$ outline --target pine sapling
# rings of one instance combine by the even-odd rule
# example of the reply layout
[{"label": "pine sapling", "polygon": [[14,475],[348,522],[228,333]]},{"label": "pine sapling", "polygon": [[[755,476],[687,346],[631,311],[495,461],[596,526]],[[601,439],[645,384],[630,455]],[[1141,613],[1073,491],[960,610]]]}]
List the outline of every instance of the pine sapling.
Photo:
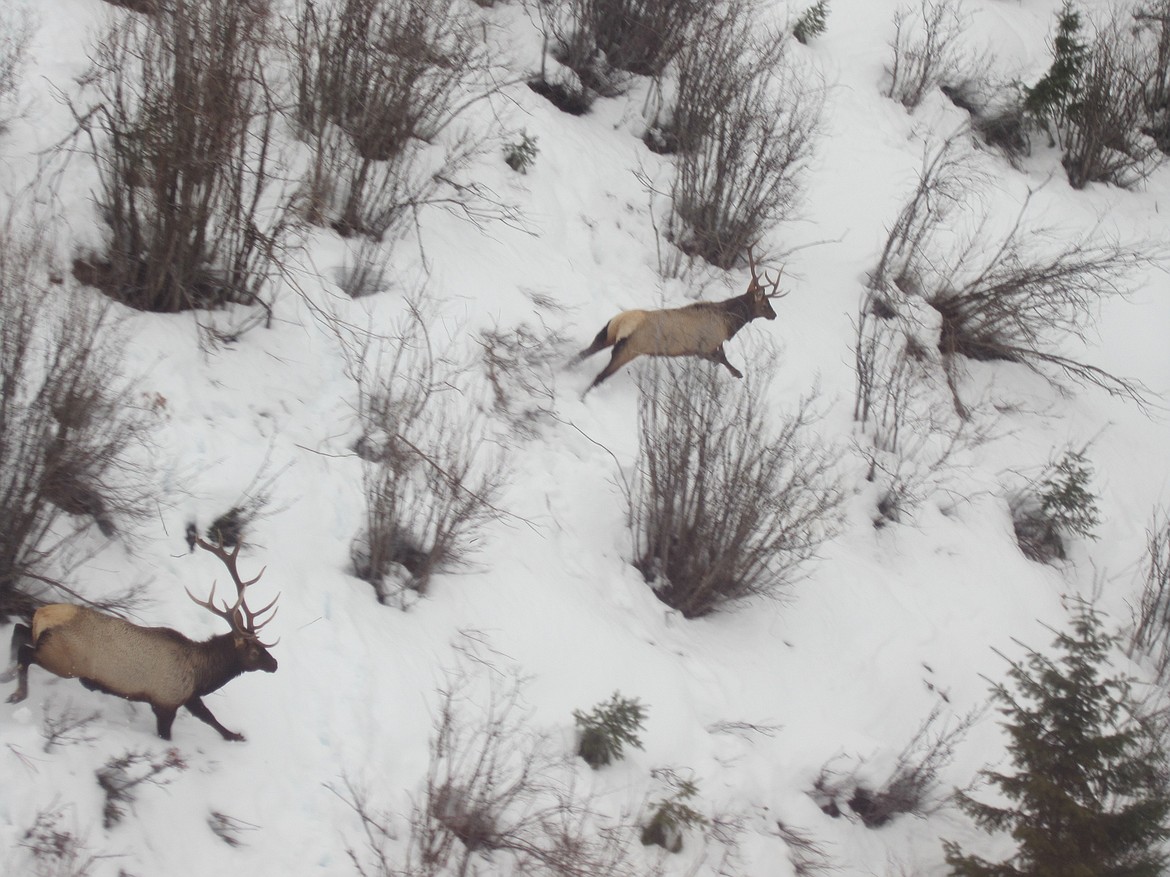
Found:
[{"label": "pine sapling", "polygon": [[587,714],[575,710],[573,715],[580,732],[578,744],[578,754],[595,770],[622,757],[624,745],[643,748],[638,733],[642,728],[647,712],[637,699],[628,699],[615,692],[609,701],[598,704]]},{"label": "pine sapling", "polygon": [[828,0],[819,0],[804,11],[797,20],[792,31],[794,38],[803,44],[807,44],[814,38],[823,34],[827,28],[828,6]]},{"label": "pine sapling", "polygon": [[1096,497],[1089,488],[1093,469],[1082,453],[1069,450],[1052,468],[1041,484],[1039,492],[1041,514],[1064,531],[1093,539],[1092,529],[1100,522]]},{"label": "pine sapling", "polygon": [[669,852],[676,853],[682,851],[684,832],[690,827],[706,825],[708,821],[702,814],[687,803],[698,796],[698,785],[694,780],[672,779],[676,789],[672,796],[658,802],[648,823],[643,827],[641,838],[643,845],[658,845]]},{"label": "pine sapling", "polygon": [[[1058,15],[1057,34],[1053,42],[1053,62],[1046,74],[1033,86],[1024,91],[1024,112],[1040,126],[1047,128],[1049,121],[1058,127],[1074,117],[1085,65],[1088,60],[1088,49],[1080,37],[1081,27],[1080,13],[1073,7],[1071,0],[1065,1]],[[1054,137],[1049,129],[1050,141]]]},{"label": "pine sapling", "polygon": [[957,795],[958,804],[985,831],[1008,832],[1016,843],[1016,853],[1006,862],[994,863],[964,852],[956,842],[944,842],[951,877],[1047,877],[1051,875],[1106,877],[1161,877],[1170,861],[1170,769],[1160,724],[1135,695],[1130,678],[1109,672],[1118,637],[1105,632],[1100,614],[1083,602],[1074,611],[1071,632],[1058,632],[1051,655],[1031,650],[1007,672],[1012,686],[996,683],[991,693],[1003,717],[1012,772],[982,771],[982,778],[999,789],[998,801],[985,802],[963,792]]}]

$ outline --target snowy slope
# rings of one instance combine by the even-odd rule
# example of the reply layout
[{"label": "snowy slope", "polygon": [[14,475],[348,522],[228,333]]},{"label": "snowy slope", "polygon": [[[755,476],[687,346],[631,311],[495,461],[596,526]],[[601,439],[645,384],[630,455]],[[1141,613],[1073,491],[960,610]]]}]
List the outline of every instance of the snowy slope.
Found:
[{"label": "snowy slope", "polygon": [[[353,302],[335,284],[348,244],[328,231],[305,232],[271,326],[207,351],[192,317],[122,312],[128,370],[161,405],[150,454],[158,487],[157,514],[138,523],[129,543],[108,545],[77,576],[87,594],[144,581],[151,599],[138,619],[204,638],[221,630],[186,598],[225,576],[213,557],[188,553],[182,534],[190,519],[205,527],[263,474],[276,477],[240,562],[246,575],[264,566],[263,595],[280,594],[276,675],[246,674],[207,699],[224,724],[247,734],[247,743],[231,744],[185,713],[176,720],[173,745],[187,767],[144,786],[123,823],[105,830],[95,770],[125,752],[164,754],[151,713],[33,669],[28,701],[0,707],[0,874],[43,874],[22,842],[38,811],[63,807],[62,827],[84,839],[94,875],[355,874],[346,848],[362,846],[361,823],[343,797],[347,780],[367,791],[372,806],[392,814],[393,849],[405,850],[410,809],[421,793],[441,689],[463,673],[471,717],[515,678],[524,679],[519,720],[557,754],[573,751],[573,713],[619,692],[648,706],[642,749],[596,774],[578,760],[557,773],[612,824],[632,823],[667,792],[650,771],[668,767],[697,780],[700,812],[739,823],[738,848],[725,873],[787,877],[795,872],[777,822],[807,833],[841,875],[942,874],[939,837],[954,837],[990,856],[1002,851],[951,809],[875,829],[824,814],[810,793],[823,767],[880,778],[935,705],[957,719],[983,703],[1016,639],[1041,647],[1064,617],[1060,597],[1103,588],[1100,605],[1120,623],[1128,622],[1148,521],[1168,495],[1170,428],[1160,407],[1148,412],[1088,388],[1063,396],[1019,368],[973,366],[970,385],[1023,404],[1003,414],[992,441],[965,451],[907,522],[874,529],[874,492],[853,442],[853,324],[864,283],[924,154],[963,124],[966,115],[935,93],[913,115],[880,94],[897,0],[832,0],[827,34],[798,51],[827,84],[826,118],[796,220],[772,231],[761,249],[790,252],[777,321],[752,324],[729,345],[729,358],[747,366],[766,338],[782,355],[771,403],[783,412],[817,384],[827,413],[816,428],[837,449],[848,495],[846,523],[785,602],[759,602],[690,622],[661,604],[633,567],[621,485],[637,453],[637,362],[581,401],[602,359],[550,373],[553,416],[510,448],[513,472],[499,505],[513,516],[492,523],[470,568],[446,575],[406,611],[377,603],[373,589],[350,574],[349,545],[361,526],[361,463],[353,453],[356,394],[338,338],[322,313],[357,326],[390,327],[422,284],[435,302],[434,335],[470,356],[480,329],[525,326],[563,334],[566,361],[619,309],[739,294],[748,274],[700,269],[687,281],[659,277],[656,230],[662,214],[636,175],[666,181],[670,162],[640,142],[642,84],[580,118],[566,116],[519,83],[472,112],[475,121],[537,136],[539,155],[527,175],[513,174],[494,151],[479,158],[474,176],[520,208],[522,226],[470,224],[440,210],[424,213],[421,240],[394,247],[390,290]],[[60,99],[86,66],[85,47],[112,9],[98,0],[11,0],[33,10],[39,26],[22,95],[27,109],[0,138],[3,190],[14,194],[72,123]],[[1170,168],[1136,192],[1066,186],[1055,154],[1040,148],[1019,171],[991,151],[973,156],[994,180],[995,217],[1008,224],[1027,190],[1042,184],[1043,218],[1076,234],[1101,220],[1121,234],[1166,241],[1170,223]],[[1057,568],[1025,560],[1014,543],[1006,496],[1065,447],[1090,443],[1103,519],[1095,540],[1075,544],[1071,561]],[[1151,269],[1128,298],[1104,306],[1085,359],[1170,393],[1170,277]],[[1057,0],[971,0],[971,44],[993,46],[1003,77],[1035,78],[1048,64],[1045,45]],[[96,240],[89,168],[75,156],[57,210],[65,253]],[[958,786],[1004,755],[993,715],[968,733],[943,781]],[[517,4],[491,8],[522,74],[539,64],[539,34]],[[66,708],[102,714],[85,729],[90,741],[43,751],[42,716]],[[689,874],[705,848],[696,831],[680,856],[662,858],[667,873]],[[230,847],[207,826],[214,812],[247,824]],[[714,837],[696,874],[713,874],[724,849]],[[659,860],[627,831],[646,872]],[[781,21],[803,6],[773,1]]]}]

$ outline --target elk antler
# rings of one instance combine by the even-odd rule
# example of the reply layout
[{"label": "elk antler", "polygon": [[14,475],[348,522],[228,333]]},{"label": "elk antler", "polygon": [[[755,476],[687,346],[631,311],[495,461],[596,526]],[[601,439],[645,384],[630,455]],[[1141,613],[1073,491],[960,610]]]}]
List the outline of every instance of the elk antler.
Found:
[{"label": "elk antler", "polygon": [[[216,585],[213,581],[212,589],[206,601],[200,600],[186,588],[187,594],[195,603],[227,621],[234,632],[253,637],[274,618],[278,609],[274,610],[268,618],[256,623],[257,618],[274,607],[280,595],[262,608],[254,611],[250,610],[245,601],[245,589],[256,583],[264,574],[266,567],[262,568],[258,575],[247,581],[242,580],[237,568],[237,560],[240,549],[239,542],[229,554],[225,549],[222,541],[215,545],[201,538],[197,538],[197,544],[223,561],[232,578],[237,590],[237,598],[234,605],[229,605],[225,599],[221,608],[217,608],[214,603]],[[271,645],[260,643],[270,649],[275,643]]]},{"label": "elk antler", "polygon": [[773,282],[765,272],[762,284],[756,272],[756,265],[754,260],[753,249],[754,245],[750,245],[748,249],[749,269],[751,274],[748,292],[763,292],[767,285],[771,285],[773,291],[764,295],[768,298],[781,298],[789,294],[790,290],[783,293],[779,292],[778,287],[783,271],[782,267]]}]

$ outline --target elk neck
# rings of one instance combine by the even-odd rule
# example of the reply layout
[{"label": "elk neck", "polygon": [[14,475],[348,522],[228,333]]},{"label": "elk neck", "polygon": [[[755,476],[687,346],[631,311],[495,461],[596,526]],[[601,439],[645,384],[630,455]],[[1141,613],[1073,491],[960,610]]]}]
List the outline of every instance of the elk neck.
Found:
[{"label": "elk neck", "polygon": [[729,339],[753,319],[749,297],[746,293],[739,296],[720,302],[719,307],[723,313],[727,324]]},{"label": "elk neck", "polygon": [[201,697],[220,688],[243,672],[243,667],[235,641],[235,633],[225,633],[213,637],[206,641],[195,643],[198,653],[196,672],[196,690],[195,695]]}]

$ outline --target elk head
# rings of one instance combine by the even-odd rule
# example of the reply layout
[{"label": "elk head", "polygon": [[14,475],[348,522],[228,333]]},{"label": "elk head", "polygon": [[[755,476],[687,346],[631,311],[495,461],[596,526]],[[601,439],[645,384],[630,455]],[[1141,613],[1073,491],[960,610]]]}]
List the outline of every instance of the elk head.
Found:
[{"label": "elk head", "polygon": [[[199,600],[187,588],[187,594],[195,603],[228,622],[231,632],[232,641],[239,659],[241,670],[245,672],[259,670],[271,673],[277,669],[277,661],[267,651],[277,643],[267,644],[261,641],[258,634],[261,628],[268,624],[276,615],[274,607],[279,595],[263,608],[253,611],[246,604],[245,591],[263,576],[266,566],[252,579],[243,582],[237,568],[237,560],[240,549],[239,542],[229,554],[222,544],[215,545],[200,538],[196,544],[222,560],[235,583],[237,598],[231,606],[226,600],[218,607],[214,604],[216,586],[214,582],[208,600]],[[260,622],[256,620],[270,610],[274,610],[267,618]]]},{"label": "elk head", "polygon": [[[772,306],[771,299],[781,298],[789,293],[779,293],[778,286],[782,271],[778,273],[775,280],[771,281],[765,272],[762,282],[757,274],[754,260],[753,247],[749,245],[748,250],[749,267],[751,278],[746,293],[750,306],[752,319],[763,317],[769,320],[775,319],[777,315]],[[772,292],[766,292],[770,283]]]}]

